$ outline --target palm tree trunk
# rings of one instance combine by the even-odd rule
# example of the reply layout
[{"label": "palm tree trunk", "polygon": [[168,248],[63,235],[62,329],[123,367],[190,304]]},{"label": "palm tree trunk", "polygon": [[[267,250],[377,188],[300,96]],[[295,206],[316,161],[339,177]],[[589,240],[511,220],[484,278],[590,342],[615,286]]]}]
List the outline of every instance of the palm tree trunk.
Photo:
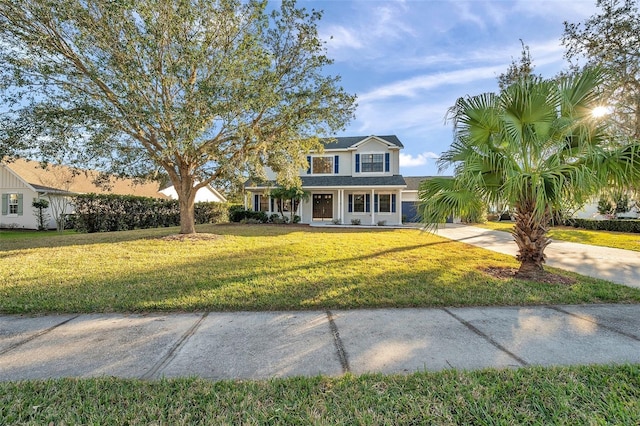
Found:
[{"label": "palm tree trunk", "polygon": [[523,278],[534,278],[543,272],[543,266],[546,257],[544,253],[545,248],[551,243],[551,239],[547,236],[551,215],[548,208],[542,217],[536,217],[534,214],[534,202],[526,202],[516,205],[515,217],[516,221],[512,234],[518,246],[518,254],[516,258],[521,264],[516,276]]}]

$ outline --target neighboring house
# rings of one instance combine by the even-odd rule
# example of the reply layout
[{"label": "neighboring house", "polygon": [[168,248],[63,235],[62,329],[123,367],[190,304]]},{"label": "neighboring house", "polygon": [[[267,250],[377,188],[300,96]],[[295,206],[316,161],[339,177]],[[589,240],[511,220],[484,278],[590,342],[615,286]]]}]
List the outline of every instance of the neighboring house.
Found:
[{"label": "neighboring house", "polygon": [[[598,211],[598,200],[594,198],[591,202],[587,204],[573,214],[572,218],[585,219],[589,219],[600,220],[611,219],[611,217],[605,215],[601,215]],[[620,213],[616,214],[614,218],[627,219],[636,219],[640,218],[640,215],[637,208],[634,204],[628,212]]]},{"label": "neighboring house", "polygon": [[[171,187],[167,188],[169,195],[159,191],[159,183],[152,181],[141,182],[136,180],[116,178],[112,176],[102,176],[99,172],[79,170],[64,166],[49,165],[43,168],[40,162],[19,159],[9,163],[0,163],[0,189],[1,199],[0,228],[14,228],[37,229],[37,220],[31,203],[36,199],[43,198],[48,200],[50,205],[48,214],[50,218],[49,228],[56,228],[54,211],[68,214],[73,212],[73,206],[70,201],[73,195],[89,193],[105,194],[131,195],[167,199],[171,198]],[[205,189],[203,198],[209,197],[209,191]]]},{"label": "neighboring house", "polygon": [[[309,195],[309,199],[300,203],[296,213],[301,219],[300,223],[329,222],[334,221],[348,225],[354,220],[359,220],[362,225],[375,225],[382,222],[388,225],[402,224],[403,216],[415,218],[415,203],[417,195],[410,193],[405,194],[407,183],[399,170],[399,152],[404,147],[396,135],[386,136],[338,137],[335,142],[327,143],[322,153],[310,153],[307,158],[309,169],[300,171],[302,187]],[[282,203],[282,212],[290,212],[290,202],[271,199],[269,195],[275,184],[275,175],[268,170],[267,176],[269,181],[265,183],[248,182],[245,187],[250,197],[245,200],[247,208],[272,214],[279,212],[278,203]]]},{"label": "neighboring house", "polygon": [[[196,192],[195,202],[227,202],[227,199],[217,190],[209,185],[207,185]],[[178,199],[177,191],[173,185],[172,185],[160,190],[159,192],[172,199]]]}]

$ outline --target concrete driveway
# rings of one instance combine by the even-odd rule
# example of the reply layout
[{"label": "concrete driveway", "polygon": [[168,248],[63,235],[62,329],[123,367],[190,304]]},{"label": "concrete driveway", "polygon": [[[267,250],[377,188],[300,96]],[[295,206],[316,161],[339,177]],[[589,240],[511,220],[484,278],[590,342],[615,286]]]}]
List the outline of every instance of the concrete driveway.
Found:
[{"label": "concrete driveway", "polygon": [[[640,252],[559,241],[554,241],[544,250],[547,256],[546,265],[610,281],[632,287],[640,288]],[[507,232],[490,230],[472,226],[453,224],[449,224],[438,230],[437,234],[443,237],[513,256],[517,255],[517,246],[511,235]]]}]

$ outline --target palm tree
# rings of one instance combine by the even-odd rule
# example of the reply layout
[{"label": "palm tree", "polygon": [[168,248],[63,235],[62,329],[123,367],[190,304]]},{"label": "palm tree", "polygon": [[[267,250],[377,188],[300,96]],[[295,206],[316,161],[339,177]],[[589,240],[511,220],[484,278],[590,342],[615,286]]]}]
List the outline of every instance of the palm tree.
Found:
[{"label": "palm tree", "polygon": [[532,278],[543,271],[544,251],[550,241],[547,233],[552,214],[567,202],[583,204],[604,188],[637,182],[640,174],[640,141],[622,141],[611,136],[608,130],[606,118],[596,118],[591,112],[602,103],[598,93],[602,72],[593,69],[555,80],[547,80],[537,77],[522,78],[498,94],[485,94],[460,98],[448,113],[454,124],[454,142],[439,160],[440,171],[453,166],[454,179],[436,178],[423,182],[419,194],[421,215],[427,226],[436,227],[450,215],[465,216],[488,204],[507,204],[514,208],[515,224],[512,233],[519,249],[517,259],[522,263],[516,276]]}]

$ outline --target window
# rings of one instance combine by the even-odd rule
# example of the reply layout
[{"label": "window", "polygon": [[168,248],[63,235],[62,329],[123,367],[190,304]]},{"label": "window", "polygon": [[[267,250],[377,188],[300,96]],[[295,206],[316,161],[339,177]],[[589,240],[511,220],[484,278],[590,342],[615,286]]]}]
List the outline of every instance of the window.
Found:
[{"label": "window", "polygon": [[353,197],[353,212],[365,212],[365,195],[363,194],[354,194]]},{"label": "window", "polygon": [[381,194],[377,197],[379,197],[379,212],[388,213],[392,212],[391,211],[391,194]]},{"label": "window", "polygon": [[9,214],[13,214],[17,215],[18,214],[18,210],[19,200],[18,194],[14,193],[10,194],[9,195],[8,202],[9,210]]},{"label": "window", "polygon": [[360,154],[360,164],[362,172],[384,172],[384,154]]},{"label": "window", "polygon": [[267,212],[269,211],[269,196],[262,195],[256,194],[254,197],[254,211]]},{"label": "window", "polygon": [[312,172],[315,174],[332,174],[334,171],[334,164],[333,162],[334,158],[330,156],[323,157],[312,157]]}]

